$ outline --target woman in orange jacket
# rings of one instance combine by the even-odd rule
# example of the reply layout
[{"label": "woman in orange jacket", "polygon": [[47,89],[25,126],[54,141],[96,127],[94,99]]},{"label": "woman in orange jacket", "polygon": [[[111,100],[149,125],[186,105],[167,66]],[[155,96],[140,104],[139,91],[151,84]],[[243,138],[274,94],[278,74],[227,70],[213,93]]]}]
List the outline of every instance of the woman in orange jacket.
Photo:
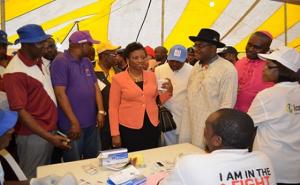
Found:
[{"label": "woman in orange jacket", "polygon": [[162,87],[167,91],[159,96],[156,78],[154,72],[143,70],[146,63],[146,53],[144,47],[139,43],[134,42],[125,47],[125,55],[128,66],[127,70],[118,74],[113,77],[110,90],[109,109],[109,116],[113,147],[119,147],[121,146],[127,148],[129,152],[153,148],[157,147],[160,135],[160,131],[158,127],[159,120],[158,119],[158,107],[156,101],[158,95],[162,103],[169,99],[172,95],[173,88],[169,79]]}]

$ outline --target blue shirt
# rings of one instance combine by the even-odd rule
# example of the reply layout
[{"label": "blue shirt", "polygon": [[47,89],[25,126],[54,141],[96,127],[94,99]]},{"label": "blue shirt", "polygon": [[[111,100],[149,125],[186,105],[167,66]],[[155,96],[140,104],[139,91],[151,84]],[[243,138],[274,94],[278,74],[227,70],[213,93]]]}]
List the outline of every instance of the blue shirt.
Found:
[{"label": "blue shirt", "polygon": [[[96,83],[97,79],[94,72],[92,64],[88,58],[83,58],[79,60],[76,59],[71,56],[68,50],[65,50],[64,53],[57,56],[52,63],[50,68],[51,72],[51,78],[53,86],[63,86],[66,88],[66,92],[73,111],[75,115],[79,121],[81,128],[86,128],[96,124],[96,118],[97,110],[94,84]],[[60,130],[66,131],[70,129],[71,125],[65,114],[62,110],[60,106],[58,106],[58,126]]]}]

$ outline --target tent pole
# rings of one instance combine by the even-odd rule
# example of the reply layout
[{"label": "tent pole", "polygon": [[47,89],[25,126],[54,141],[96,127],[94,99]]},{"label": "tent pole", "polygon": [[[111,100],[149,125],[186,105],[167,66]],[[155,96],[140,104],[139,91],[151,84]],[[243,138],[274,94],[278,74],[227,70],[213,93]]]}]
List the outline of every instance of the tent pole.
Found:
[{"label": "tent pole", "polygon": [[287,45],[287,38],[288,40],[287,35],[287,4],[288,3],[284,2],[284,42],[286,47]]},{"label": "tent pole", "polygon": [[0,0],[1,12],[1,30],[5,31],[6,30],[5,25],[5,0]]},{"label": "tent pole", "polygon": [[164,46],[164,22],[165,8],[165,0],[162,0],[162,4],[161,19],[161,46]]}]

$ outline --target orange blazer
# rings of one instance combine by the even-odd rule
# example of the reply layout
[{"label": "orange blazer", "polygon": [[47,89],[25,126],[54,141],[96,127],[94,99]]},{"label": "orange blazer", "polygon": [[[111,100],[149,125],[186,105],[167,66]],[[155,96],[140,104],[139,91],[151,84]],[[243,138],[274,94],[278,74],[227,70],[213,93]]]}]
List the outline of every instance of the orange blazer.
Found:
[{"label": "orange blazer", "polygon": [[[126,127],[134,129],[138,129],[142,128],[144,119],[144,114],[146,110],[152,125],[157,126],[159,122],[158,115],[158,107],[156,103],[156,98],[158,95],[158,91],[156,78],[154,73],[149,71],[143,71],[143,80],[144,78],[143,90],[138,86],[134,82],[126,71],[120,73],[113,76],[111,85],[110,89],[109,102],[109,117],[111,133],[112,136],[116,136],[120,135],[119,130],[119,123]],[[169,93],[165,93],[159,96],[162,103],[168,100],[172,95]]]}]

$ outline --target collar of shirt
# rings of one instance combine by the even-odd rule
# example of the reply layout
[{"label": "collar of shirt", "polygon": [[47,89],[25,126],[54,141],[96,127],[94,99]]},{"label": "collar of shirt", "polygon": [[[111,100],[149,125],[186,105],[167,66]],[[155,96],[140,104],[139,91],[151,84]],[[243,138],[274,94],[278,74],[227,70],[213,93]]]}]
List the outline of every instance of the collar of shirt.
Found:
[{"label": "collar of shirt", "polygon": [[40,58],[36,59],[36,61],[33,60],[29,58],[26,54],[27,53],[25,53],[20,50],[18,50],[17,54],[20,59],[26,66],[31,67],[35,65],[36,65],[42,70],[41,68],[42,64],[42,59]]},{"label": "collar of shirt", "polygon": [[70,53],[69,50],[64,50],[64,55],[70,62],[81,63],[86,60],[88,60],[87,57],[82,57],[84,58],[78,59],[74,58]]},{"label": "collar of shirt", "polygon": [[246,58],[247,63],[256,63],[263,62],[263,60],[259,59],[253,59],[255,60]]},{"label": "collar of shirt", "polygon": [[222,153],[240,153],[244,154],[249,153],[248,149],[220,149],[216,150],[212,152],[211,153],[211,154]]},{"label": "collar of shirt", "polygon": [[277,83],[273,86],[282,87],[291,87],[295,86],[300,85],[297,81],[295,82],[283,82]]},{"label": "collar of shirt", "polygon": [[217,55],[211,59],[208,63],[209,64],[202,65],[200,61],[199,60],[199,65],[203,66],[202,67],[202,68],[206,68],[206,69],[210,66],[214,64],[214,60],[215,62],[218,58],[218,55]]}]

